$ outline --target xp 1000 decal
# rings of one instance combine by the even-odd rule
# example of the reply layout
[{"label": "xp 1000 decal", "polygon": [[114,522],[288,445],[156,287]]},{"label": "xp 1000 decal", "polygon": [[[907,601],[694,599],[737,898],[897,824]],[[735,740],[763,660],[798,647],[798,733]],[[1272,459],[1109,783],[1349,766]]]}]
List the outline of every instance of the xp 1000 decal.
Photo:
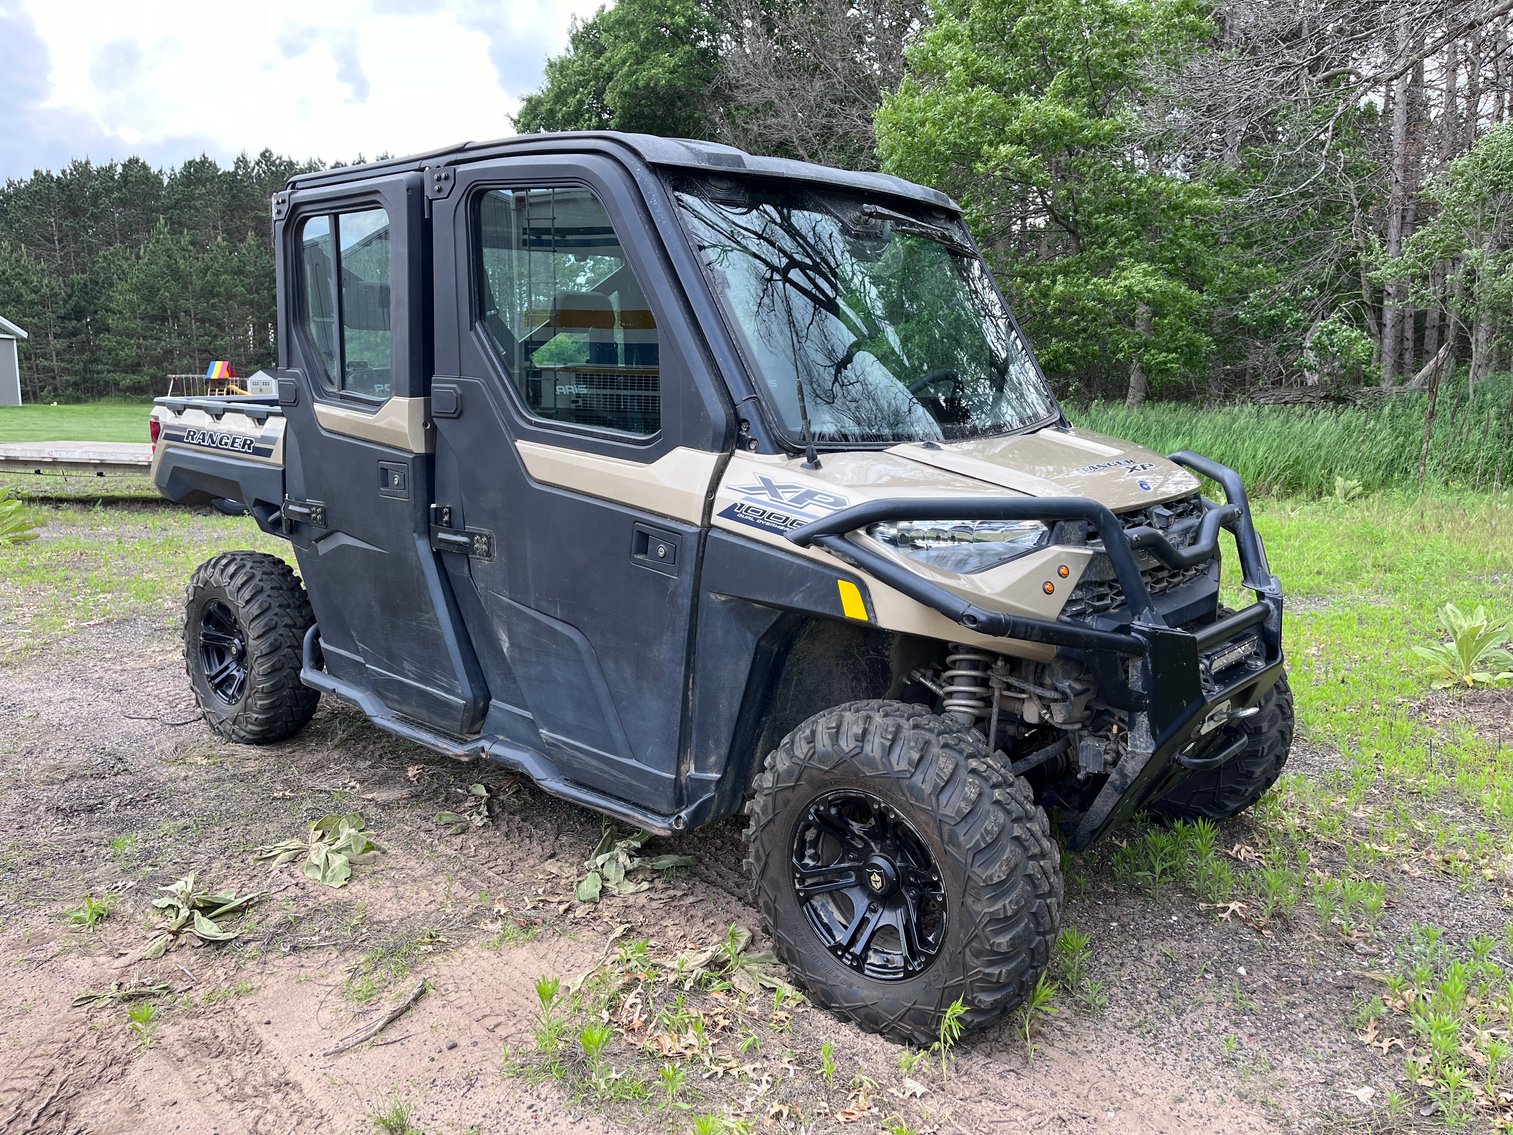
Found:
[{"label": "xp 1000 decal", "polygon": [[777,481],[758,473],[753,484],[732,486],[732,490],[744,496],[720,512],[720,516],[736,522],[780,534],[785,534],[847,505],[849,501],[845,496],[804,485]]}]

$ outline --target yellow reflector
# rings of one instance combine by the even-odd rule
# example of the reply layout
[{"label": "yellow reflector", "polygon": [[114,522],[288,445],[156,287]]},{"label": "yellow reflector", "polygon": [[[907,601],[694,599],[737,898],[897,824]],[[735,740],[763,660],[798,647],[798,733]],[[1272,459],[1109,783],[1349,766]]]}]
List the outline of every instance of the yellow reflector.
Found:
[{"label": "yellow reflector", "polygon": [[842,608],[846,617],[863,621],[869,621],[865,603],[856,583],[842,579],[837,582]]}]

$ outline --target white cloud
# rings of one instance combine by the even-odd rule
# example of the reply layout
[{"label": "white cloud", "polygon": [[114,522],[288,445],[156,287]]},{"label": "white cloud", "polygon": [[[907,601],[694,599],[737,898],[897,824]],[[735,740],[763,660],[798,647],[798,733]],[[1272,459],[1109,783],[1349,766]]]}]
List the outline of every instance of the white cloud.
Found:
[{"label": "white cloud", "polygon": [[[272,0],[254,4],[191,5],[163,0],[119,2],[20,0],[11,17],[29,21],[51,60],[46,98],[0,116],[0,162],[0,176],[20,176],[36,166],[58,165],[57,153],[108,161],[138,150],[156,161],[181,161],[206,148],[219,159],[266,147],[297,158],[344,159],[416,152],[461,141],[505,136],[521,96],[538,85],[546,56],[563,50],[571,16],[591,14],[599,0],[345,0],[338,4]],[[21,121],[27,115],[70,124],[75,137],[46,137]],[[28,145],[47,151],[28,157]]]}]

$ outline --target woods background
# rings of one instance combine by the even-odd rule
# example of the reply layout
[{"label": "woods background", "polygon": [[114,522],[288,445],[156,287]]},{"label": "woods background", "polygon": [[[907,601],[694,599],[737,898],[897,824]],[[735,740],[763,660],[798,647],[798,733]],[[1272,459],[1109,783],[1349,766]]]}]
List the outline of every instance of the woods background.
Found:
[{"label": "woods background", "polygon": [[[752,150],[859,168],[877,168],[942,188],[958,200],[1060,394],[1078,400],[1354,400],[1456,384],[1457,396],[1513,415],[1513,384],[1506,379],[1513,339],[1513,162],[1511,0],[1304,0],[1300,2],[1153,0],[624,0],[573,27],[568,51],[548,61],[544,83],[519,109],[517,130],[619,129],[726,141]],[[159,171],[138,160],[38,173],[0,187],[0,312],[32,333],[22,352],[24,396],[30,401],[160,393],[164,375],[231,357],[244,373],[272,363],[274,284],[267,200],[293,171],[316,166],[265,152],[223,168],[207,157]]]}]

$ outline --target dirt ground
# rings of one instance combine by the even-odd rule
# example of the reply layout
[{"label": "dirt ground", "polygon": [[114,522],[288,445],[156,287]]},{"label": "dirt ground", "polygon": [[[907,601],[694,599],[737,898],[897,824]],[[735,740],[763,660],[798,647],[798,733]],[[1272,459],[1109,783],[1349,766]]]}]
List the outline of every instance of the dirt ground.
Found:
[{"label": "dirt ground", "polygon": [[[495,768],[461,765],[386,736],[329,699],[300,737],[265,749],[223,744],[200,723],[185,680],[168,596],[163,616],[96,623],[0,668],[0,965],[7,976],[0,1005],[0,1132],[19,1134],[391,1132],[378,1118],[396,1102],[409,1110],[412,1132],[688,1131],[698,1114],[727,1117],[708,1130],[1135,1133],[1403,1130],[1422,1120],[1381,1117],[1386,1093],[1403,1088],[1402,1062],[1357,1040],[1351,1008],[1380,990],[1373,944],[1229,921],[1174,887],[1154,896],[1113,885],[1107,850],[1074,863],[1063,923],[1091,934],[1090,973],[1107,1001],[1100,1011],[1060,998],[1027,1040],[1013,1020],[960,1043],[944,1076],[935,1056],[905,1072],[898,1047],[808,1007],[751,1017],[756,1044],[738,1047],[733,1029],[687,1060],[686,1107],[600,1097],[531,1070],[538,977],[584,974],[637,938],[657,960],[720,942],[731,923],[755,930],[734,822],[647,847],[697,857],[640,893],[587,905],[571,900],[572,877],[601,836],[600,818],[546,796]],[[192,870],[216,890],[265,891],[234,941],[143,959],[157,889]],[[336,891],[251,857],[255,847],[299,835],[321,814],[359,811],[384,850],[356,867],[350,885]],[[1431,919],[1501,936],[1507,918],[1494,890],[1466,893],[1426,876],[1393,884],[1386,925]],[[152,1022],[135,1027],[121,1001],[72,1008],[76,995],[118,983],[165,983]],[[423,979],[431,989],[370,1043],[325,1056],[342,1039],[377,1020]],[[87,895],[112,897],[115,910],[90,931],[67,917]],[[608,1051],[611,1065],[656,1070],[624,1028]],[[1302,743],[1292,767],[1323,772],[1331,759]],[[457,835],[434,817],[444,810],[475,818]],[[1246,822],[1225,828],[1225,845],[1247,843]],[[690,994],[715,1019],[718,997]]]}]

